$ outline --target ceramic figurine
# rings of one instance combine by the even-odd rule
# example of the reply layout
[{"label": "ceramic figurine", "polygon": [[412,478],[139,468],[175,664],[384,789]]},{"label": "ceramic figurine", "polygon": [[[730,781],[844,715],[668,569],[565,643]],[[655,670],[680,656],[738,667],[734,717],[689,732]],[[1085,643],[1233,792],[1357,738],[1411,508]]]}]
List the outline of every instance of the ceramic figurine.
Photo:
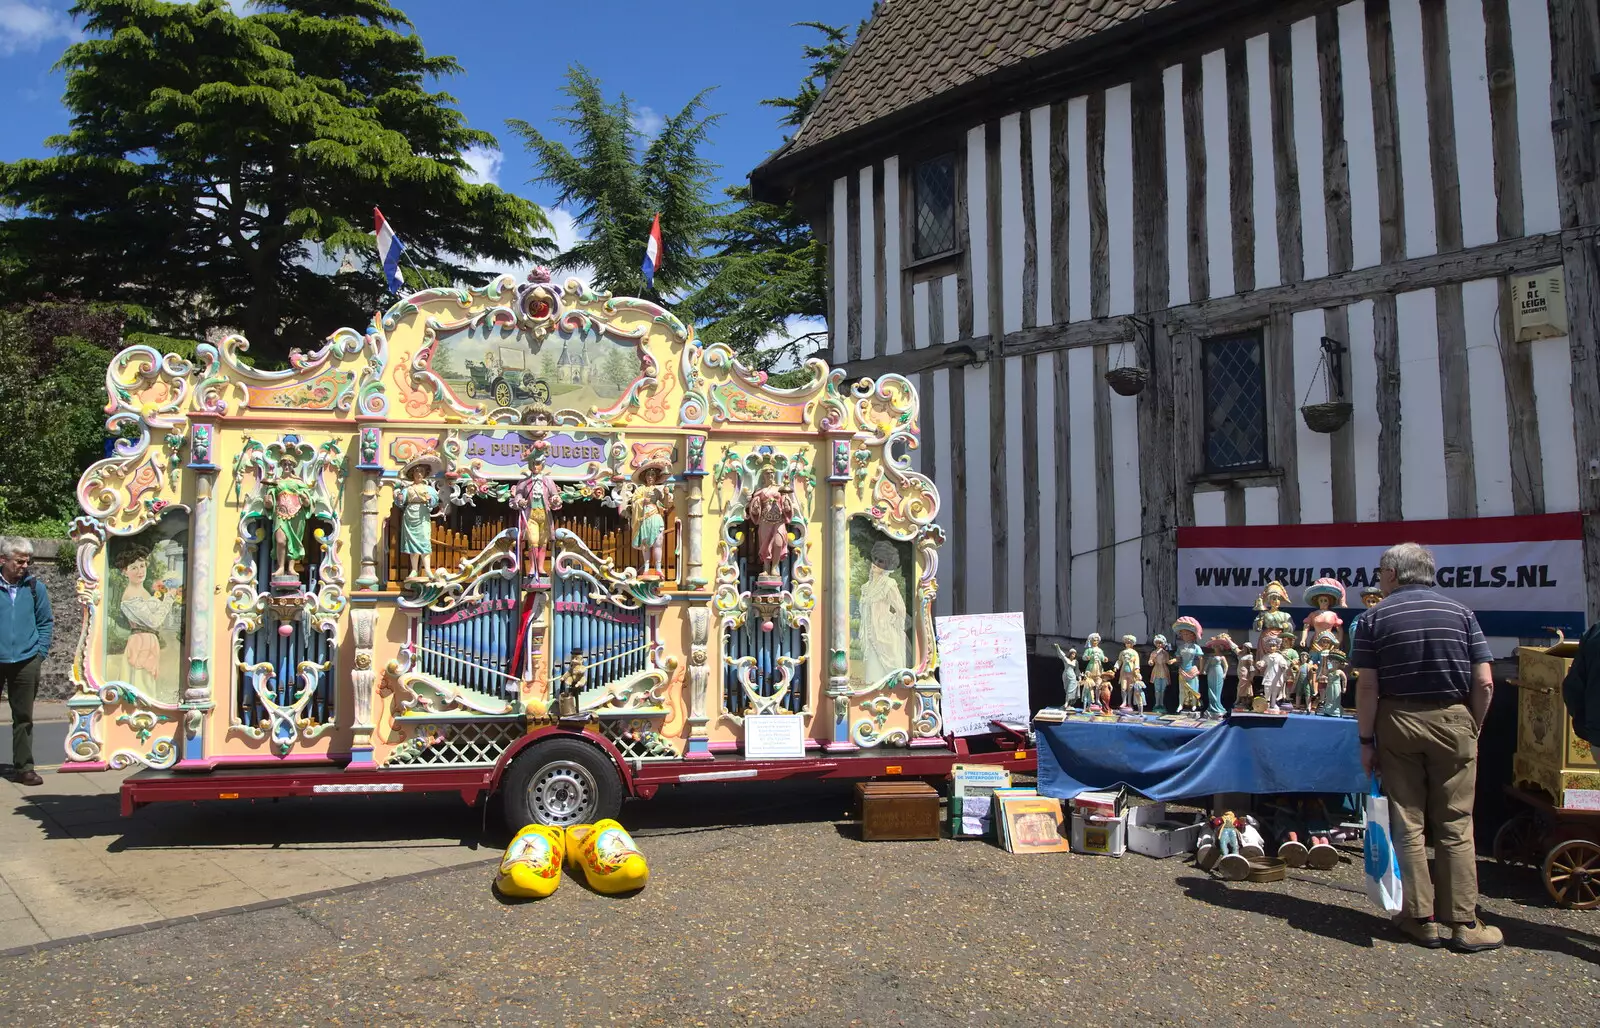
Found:
[{"label": "ceramic figurine", "polygon": [[1256,659],[1253,645],[1247,642],[1240,647],[1236,672],[1237,676],[1236,699],[1235,710],[1247,711],[1251,709],[1254,695],[1253,682],[1256,672]]},{"label": "ceramic figurine", "polygon": [[1281,648],[1281,637],[1273,636],[1265,640],[1261,677],[1261,692],[1269,710],[1276,710],[1280,708],[1284,700],[1289,663]]},{"label": "ceramic figurine", "polygon": [[1218,876],[1228,880],[1241,881],[1248,876],[1250,868],[1248,860],[1240,851],[1240,835],[1237,818],[1232,811],[1227,811],[1221,816],[1219,829],[1217,835],[1217,848],[1218,858],[1216,866]]},{"label": "ceramic figurine", "polygon": [[575,648],[569,656],[566,670],[561,676],[562,691],[557,704],[557,717],[571,717],[577,715],[579,697],[586,687],[588,674],[582,649]]},{"label": "ceramic figurine", "polygon": [[1063,652],[1060,646],[1056,643],[1055,648],[1063,663],[1062,676],[1062,683],[1064,695],[1063,706],[1069,710],[1079,701],[1079,674],[1076,648]]},{"label": "ceramic figurine", "polygon": [[663,484],[664,470],[654,464],[641,470],[641,483],[634,491],[630,501],[630,515],[633,525],[632,546],[642,554],[643,564],[640,579],[658,579],[664,577],[664,555],[666,528],[665,517],[670,507],[670,488]]},{"label": "ceramic figurine", "polygon": [[1282,650],[1288,665],[1286,683],[1289,693],[1286,698],[1289,706],[1294,709],[1301,710],[1305,709],[1309,702],[1311,669],[1309,660],[1305,659],[1291,645]]},{"label": "ceramic figurine", "polygon": [[1344,621],[1334,612],[1333,607],[1344,607],[1346,596],[1344,587],[1336,578],[1318,578],[1303,594],[1303,602],[1314,610],[1304,621],[1300,632],[1299,645],[1302,650],[1307,649],[1320,632],[1332,632],[1335,636],[1335,647],[1342,647],[1343,641],[1340,630]]},{"label": "ceramic figurine", "polygon": [[758,526],[758,556],[763,569],[757,580],[758,584],[768,588],[781,588],[781,565],[789,550],[788,526],[796,511],[793,482],[780,488],[776,469],[768,466],[761,471],[759,485],[748,501],[746,509],[747,517]]},{"label": "ceramic figurine", "polygon": [[1317,713],[1326,716],[1343,717],[1343,697],[1348,680],[1344,665],[1344,655],[1335,652],[1329,662],[1322,692],[1321,704]]},{"label": "ceramic figurine", "polygon": [[1162,715],[1166,713],[1165,700],[1170,680],[1170,666],[1175,662],[1168,649],[1167,639],[1161,635],[1155,635],[1152,639],[1153,650],[1150,656],[1150,697],[1155,715]]},{"label": "ceramic figurine", "polygon": [[1254,644],[1258,652],[1263,652],[1265,639],[1270,635],[1283,635],[1287,646],[1294,630],[1293,618],[1280,608],[1290,600],[1286,590],[1280,582],[1271,581],[1259,596],[1254,608],[1257,612],[1253,627],[1256,634]]},{"label": "ceramic figurine", "polygon": [[1351,652],[1354,646],[1357,626],[1366,612],[1376,606],[1383,598],[1381,589],[1376,586],[1369,586],[1362,589],[1360,596],[1363,607],[1349,622],[1347,628],[1347,643],[1346,652]]},{"label": "ceramic figurine", "polygon": [[1198,641],[1203,631],[1201,624],[1195,618],[1185,616],[1176,620],[1172,626],[1177,643],[1174,651],[1179,691],[1178,713],[1188,710],[1199,711],[1199,677],[1203,651]]},{"label": "ceramic figurine", "polygon": [[1086,646],[1082,653],[1083,669],[1080,688],[1087,691],[1086,709],[1090,703],[1096,703],[1101,710],[1109,710],[1110,690],[1110,683],[1105,670],[1106,655],[1100,647],[1101,636],[1097,633],[1091,633],[1086,640]]},{"label": "ceramic figurine", "polygon": [[1222,703],[1222,690],[1229,668],[1228,654],[1237,652],[1237,647],[1227,632],[1216,635],[1208,644],[1211,654],[1206,660],[1205,669],[1207,685],[1205,715],[1212,718],[1225,716],[1226,711]]},{"label": "ceramic figurine", "polygon": [[416,581],[431,573],[431,556],[432,552],[431,521],[445,515],[440,509],[440,494],[428,479],[439,474],[443,469],[442,459],[434,453],[424,453],[407,462],[400,472],[405,484],[398,487],[397,501],[401,507],[401,553],[409,557],[409,573],[406,581]]},{"label": "ceramic figurine", "polygon": [[1321,631],[1312,640],[1310,653],[1304,658],[1311,669],[1311,681],[1312,695],[1316,702],[1320,703],[1333,661],[1344,656],[1343,652],[1337,649],[1338,639],[1333,631]]},{"label": "ceramic figurine", "polygon": [[1121,692],[1121,708],[1126,711],[1131,707],[1142,714],[1145,707],[1145,688],[1141,672],[1142,668],[1142,657],[1136,648],[1137,638],[1129,633],[1122,638],[1124,645],[1117,658],[1117,677]]},{"label": "ceramic figurine", "polygon": [[304,540],[312,502],[313,488],[300,476],[298,464],[294,457],[285,456],[279,460],[277,474],[268,480],[276,557],[274,579],[294,579],[295,573],[292,562],[303,559],[305,554]]},{"label": "ceramic figurine", "polygon": [[1244,819],[1244,825],[1240,830],[1240,853],[1248,858],[1261,859],[1265,856],[1265,841],[1261,834],[1255,817],[1247,814]]}]

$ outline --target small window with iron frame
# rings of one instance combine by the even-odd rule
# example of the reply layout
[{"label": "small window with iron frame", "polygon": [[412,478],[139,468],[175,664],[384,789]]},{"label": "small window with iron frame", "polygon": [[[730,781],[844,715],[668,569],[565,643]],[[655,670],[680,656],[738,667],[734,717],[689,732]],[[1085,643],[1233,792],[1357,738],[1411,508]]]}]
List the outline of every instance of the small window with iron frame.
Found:
[{"label": "small window with iron frame", "polygon": [[1204,387],[1205,467],[1207,473],[1263,469],[1268,466],[1267,417],[1264,347],[1261,331],[1254,331],[1207,339],[1202,342]]},{"label": "small window with iron frame", "polygon": [[958,248],[955,213],[956,183],[956,158],[952,152],[918,162],[914,167],[912,184],[914,207],[912,251],[913,260],[920,260],[952,252]]}]

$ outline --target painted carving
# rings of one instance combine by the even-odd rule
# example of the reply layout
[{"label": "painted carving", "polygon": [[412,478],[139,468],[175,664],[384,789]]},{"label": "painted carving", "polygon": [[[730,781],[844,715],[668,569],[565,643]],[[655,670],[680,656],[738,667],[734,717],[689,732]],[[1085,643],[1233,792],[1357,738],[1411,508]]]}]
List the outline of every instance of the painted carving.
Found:
[{"label": "painted carving", "polygon": [[672,489],[664,483],[664,470],[660,465],[650,464],[640,472],[640,482],[631,492],[626,509],[632,528],[632,546],[641,554],[642,578],[665,578],[665,552],[666,518],[672,508]]},{"label": "painted carving", "polygon": [[396,485],[396,501],[401,507],[400,532],[400,552],[409,559],[409,583],[432,573],[432,520],[444,517],[439,491],[429,479],[440,474],[443,468],[442,459],[434,454],[421,454],[407,463],[400,471],[404,484]]},{"label": "painted carving", "polygon": [[770,466],[762,469],[757,487],[747,504],[746,511],[758,534],[757,558],[762,565],[762,573],[758,580],[759,585],[775,588],[781,584],[780,565],[787,556],[790,548],[788,525],[795,515],[794,487],[792,482],[780,485],[777,470]]}]

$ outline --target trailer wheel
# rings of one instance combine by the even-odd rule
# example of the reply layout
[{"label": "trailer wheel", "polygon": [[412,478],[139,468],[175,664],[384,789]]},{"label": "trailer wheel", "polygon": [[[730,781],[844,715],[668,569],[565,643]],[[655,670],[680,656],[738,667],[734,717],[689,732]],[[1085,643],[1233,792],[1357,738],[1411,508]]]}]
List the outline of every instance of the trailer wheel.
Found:
[{"label": "trailer wheel", "polygon": [[513,833],[532,823],[561,828],[577,824],[588,824],[619,815],[623,796],[623,783],[614,763],[595,747],[579,740],[562,738],[534,744],[516,757],[506,775],[503,793],[507,827]]}]

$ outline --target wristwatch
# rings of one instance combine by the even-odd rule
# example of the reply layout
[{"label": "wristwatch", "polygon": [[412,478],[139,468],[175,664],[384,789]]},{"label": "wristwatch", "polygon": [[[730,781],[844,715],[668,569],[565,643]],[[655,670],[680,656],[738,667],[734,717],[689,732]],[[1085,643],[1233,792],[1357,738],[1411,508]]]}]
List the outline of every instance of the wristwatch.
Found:
[{"label": "wristwatch", "polygon": [[1375,736],[1358,736],[1359,743],[1363,746],[1375,746]]}]

